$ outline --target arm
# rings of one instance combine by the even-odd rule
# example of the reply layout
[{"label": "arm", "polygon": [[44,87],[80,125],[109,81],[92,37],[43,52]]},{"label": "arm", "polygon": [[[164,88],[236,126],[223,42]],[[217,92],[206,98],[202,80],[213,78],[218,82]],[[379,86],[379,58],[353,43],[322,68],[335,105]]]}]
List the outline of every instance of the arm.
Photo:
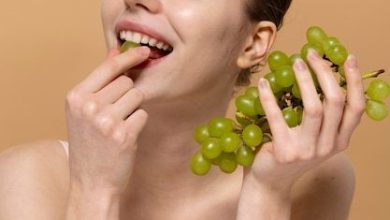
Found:
[{"label": "arm", "polygon": [[0,195],[2,199],[0,201],[0,219],[50,220],[57,219],[63,219],[65,207],[66,207],[68,179],[68,170],[64,151],[57,141],[40,141],[32,143],[16,146],[8,149],[0,154]]},{"label": "arm", "polygon": [[353,168],[348,158],[343,152],[312,171],[304,175],[295,185],[292,192],[292,209],[291,220],[309,220],[313,219],[320,220],[347,220],[355,188],[355,177]]},{"label": "arm", "polygon": [[110,191],[85,189],[85,188],[78,186],[74,184],[71,184],[68,201],[66,213],[66,220],[84,219],[105,220],[114,220],[119,219],[119,197]]},{"label": "arm", "polygon": [[119,197],[109,191],[99,190],[84,189],[76,185],[69,187],[69,170],[66,157],[62,148],[57,141],[41,141],[17,146],[8,149],[0,154],[0,196],[7,199],[0,199],[0,219],[50,220],[57,219],[61,220],[90,219],[98,220],[102,219],[106,220],[119,219]]},{"label": "arm", "polygon": [[273,219],[282,220],[286,219],[297,220],[347,220],[352,199],[355,187],[355,181],[354,170],[347,157],[344,153],[340,154],[307,173],[298,180],[291,191],[282,193],[262,186],[255,181],[246,180],[242,190],[239,206],[238,219],[253,219],[253,215],[258,219]]},{"label": "arm", "polygon": [[279,192],[268,188],[259,184],[254,179],[247,178],[244,183],[242,188],[240,201],[239,201],[237,217],[238,220],[243,219],[256,219],[279,220],[289,220],[291,211],[291,200],[289,192]]},{"label": "arm", "polygon": [[[143,110],[138,108],[143,101],[143,94],[134,85],[131,79],[122,73],[147,59],[151,50],[146,47],[139,47],[120,54],[117,49],[110,50],[108,58],[85,79],[69,92],[66,99],[66,114],[69,144],[69,167],[66,161],[59,165],[59,160],[51,154],[53,144],[42,143],[10,150],[1,155],[0,162],[0,195],[9,200],[0,202],[0,219],[13,219],[40,220],[51,219],[82,220],[97,219],[112,220],[119,219],[119,195],[125,190],[132,171],[137,144],[137,139],[147,120],[147,113]],[[68,175],[66,181],[59,181],[64,174]]]}]

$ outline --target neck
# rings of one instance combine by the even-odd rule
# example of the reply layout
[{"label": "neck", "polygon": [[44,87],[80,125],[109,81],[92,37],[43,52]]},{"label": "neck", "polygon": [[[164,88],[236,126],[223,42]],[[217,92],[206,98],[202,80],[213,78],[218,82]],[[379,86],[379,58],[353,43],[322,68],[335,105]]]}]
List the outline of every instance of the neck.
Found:
[{"label": "neck", "polygon": [[[144,109],[149,113],[149,118],[147,123],[138,140],[138,149],[136,162],[130,184],[132,193],[146,193],[154,197],[162,197],[166,199],[168,197],[177,197],[178,194],[191,194],[216,185],[227,178],[232,178],[234,175],[226,175],[215,168],[210,170],[209,174],[203,177],[194,176],[190,169],[189,163],[193,154],[199,149],[199,145],[193,140],[193,133],[195,128],[200,125],[207,123],[212,117],[225,116],[231,97],[232,92],[226,92],[217,99],[212,99],[208,98],[208,101],[202,100],[198,102],[181,100],[176,103],[167,103],[157,106],[145,106]],[[193,103],[202,103],[202,105],[197,106]],[[240,175],[238,171],[236,175]]]}]

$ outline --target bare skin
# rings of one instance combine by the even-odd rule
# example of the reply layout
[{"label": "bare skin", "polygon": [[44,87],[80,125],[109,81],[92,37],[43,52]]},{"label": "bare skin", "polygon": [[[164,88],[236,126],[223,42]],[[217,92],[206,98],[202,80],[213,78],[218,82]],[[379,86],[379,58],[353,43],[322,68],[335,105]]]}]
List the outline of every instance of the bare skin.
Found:
[{"label": "bare skin", "polygon": [[[46,140],[17,146],[2,153],[0,159],[0,194],[8,199],[0,200],[0,219],[17,219],[40,220],[63,219],[67,204],[66,204],[69,191],[69,171],[68,162],[63,147],[55,140]],[[354,189],[354,176],[352,167],[345,155],[340,154],[316,168],[306,173],[295,185],[292,194],[292,220],[326,219],[347,219],[349,209]],[[121,220],[140,219],[167,219],[171,220],[180,219],[235,219],[242,178],[235,176],[228,183],[229,191],[222,187],[215,193],[205,192],[198,192],[195,198],[189,195],[184,195],[189,202],[176,207],[178,200],[176,196],[183,196],[183,194],[178,195],[176,190],[166,191],[161,191],[161,187],[166,184],[154,184],[155,192],[162,192],[158,194],[143,194],[142,201],[150,201],[158,197],[166,202],[164,206],[152,204],[144,204],[135,206],[136,203],[126,204],[121,212]],[[199,201],[200,195],[204,199]],[[146,187],[140,191],[145,191]],[[208,208],[212,208],[211,212]]]},{"label": "bare skin", "polygon": [[[102,12],[103,24],[109,52],[106,60],[69,92],[66,98],[66,111],[70,157],[67,162],[64,152],[56,141],[49,141],[27,144],[3,153],[0,158],[0,194],[11,199],[0,202],[0,219],[94,219],[117,220],[122,219],[238,219],[346,219],[353,194],[354,182],[353,171],[343,152],[348,145],[350,136],[360,120],[363,96],[356,61],[352,56],[346,64],[347,80],[350,87],[346,106],[344,95],[335,89],[336,81],[331,76],[329,66],[313,54],[309,57],[310,64],[320,79],[326,98],[324,106],[313,95],[313,86],[306,68],[297,62],[294,66],[305,104],[304,122],[301,127],[289,130],[281,118],[268,87],[260,81],[259,88],[264,109],[269,117],[271,128],[276,135],[274,141],[266,145],[257,155],[253,168],[244,172],[239,170],[233,175],[225,175],[214,169],[207,176],[200,178],[189,172],[188,161],[198,147],[191,138],[194,127],[205,122],[211,117],[224,115],[230,99],[239,70],[264,63],[275,38],[277,28],[270,22],[264,21],[251,25],[243,18],[242,1],[233,1],[227,5],[226,0],[186,2],[179,0],[164,1],[156,0],[103,0]],[[119,42],[116,37],[115,24],[122,19],[137,21],[159,29],[174,49],[165,61],[140,71],[131,68],[149,58],[150,50],[143,47],[119,54],[117,49]]]}]

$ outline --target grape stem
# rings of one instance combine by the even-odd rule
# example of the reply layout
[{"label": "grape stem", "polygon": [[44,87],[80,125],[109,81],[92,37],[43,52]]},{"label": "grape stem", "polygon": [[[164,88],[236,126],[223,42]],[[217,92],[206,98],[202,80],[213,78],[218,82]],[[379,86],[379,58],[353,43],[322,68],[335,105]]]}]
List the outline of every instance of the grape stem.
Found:
[{"label": "grape stem", "polygon": [[[362,75],[362,79],[364,80],[372,78],[376,78],[382,74],[386,72],[385,71],[384,69],[380,69],[380,70],[373,71],[365,73]],[[346,81],[342,80],[340,83],[341,88],[342,87],[345,87],[347,83]]]}]

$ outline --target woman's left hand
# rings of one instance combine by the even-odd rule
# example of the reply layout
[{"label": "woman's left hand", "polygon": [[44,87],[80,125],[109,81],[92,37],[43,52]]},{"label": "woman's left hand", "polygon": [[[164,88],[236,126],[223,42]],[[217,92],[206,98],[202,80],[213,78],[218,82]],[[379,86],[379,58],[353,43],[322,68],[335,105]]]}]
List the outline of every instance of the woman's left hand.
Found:
[{"label": "woman's left hand", "polygon": [[267,81],[262,78],[259,82],[259,89],[260,99],[267,117],[273,137],[272,142],[265,144],[257,154],[253,166],[246,173],[244,184],[248,178],[267,189],[288,193],[298,178],[303,174],[336,154],[346,149],[352,134],[359,123],[365,107],[364,89],[361,76],[357,66],[357,62],[355,56],[350,56],[344,65],[347,84],[347,94],[339,85],[328,62],[324,60],[312,50],[307,58],[311,67],[317,76],[325,99],[321,101],[316,91],[310,71],[303,60],[299,60],[293,65],[297,81],[300,89],[304,107],[303,120],[300,126],[292,128],[288,127]]}]

